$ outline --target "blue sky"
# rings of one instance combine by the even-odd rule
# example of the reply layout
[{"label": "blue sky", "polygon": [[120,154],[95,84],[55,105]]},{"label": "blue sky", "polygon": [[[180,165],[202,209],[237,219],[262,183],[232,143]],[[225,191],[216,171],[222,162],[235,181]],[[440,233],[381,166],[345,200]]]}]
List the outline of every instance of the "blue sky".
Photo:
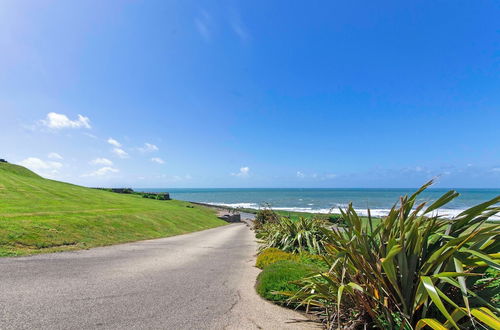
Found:
[{"label": "blue sky", "polygon": [[0,158],[25,165],[50,178],[91,186],[174,187],[415,187],[439,174],[439,187],[500,187],[500,1],[380,1],[121,1],[4,1],[0,2]]}]

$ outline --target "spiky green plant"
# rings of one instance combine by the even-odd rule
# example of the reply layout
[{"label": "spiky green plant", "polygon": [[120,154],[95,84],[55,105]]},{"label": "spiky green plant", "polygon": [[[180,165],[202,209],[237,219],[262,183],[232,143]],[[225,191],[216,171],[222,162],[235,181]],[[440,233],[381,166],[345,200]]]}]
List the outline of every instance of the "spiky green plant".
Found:
[{"label": "spiky green plant", "polygon": [[328,236],[324,230],[327,223],[322,219],[310,217],[299,217],[296,221],[288,217],[281,217],[279,221],[275,223],[266,223],[262,228],[258,236],[260,239],[261,249],[270,248],[277,248],[287,252],[298,253],[305,251],[314,254],[319,254],[324,252],[324,248],[323,243]]},{"label": "spiky green plant", "polygon": [[[349,305],[363,322],[380,328],[403,329],[420,329],[426,326],[436,329],[488,326],[500,330],[499,310],[479,297],[467,287],[465,277],[482,275],[473,272],[475,268],[486,266],[500,268],[499,238],[500,226],[496,224],[485,224],[486,220],[499,211],[500,196],[464,211],[452,219],[446,219],[436,214],[437,210],[458,196],[457,192],[451,190],[429,206],[424,203],[415,206],[418,195],[432,184],[431,180],[410,197],[404,196],[376,226],[369,215],[368,223],[362,221],[351,205],[341,212],[346,226],[326,231],[325,256],[331,266],[329,271],[306,278],[301,281],[302,289],[293,295],[291,300],[299,301],[303,304],[324,307],[330,314],[330,320],[340,328],[343,308]],[[461,292],[461,299],[454,301],[447,296],[453,290]],[[471,306],[470,297],[481,302],[481,306]]]},{"label": "spiky green plant", "polygon": [[269,223],[275,223],[279,222],[279,215],[273,211],[270,207],[266,207],[258,211],[253,222],[253,227],[255,230],[259,230],[263,228],[264,224]]}]

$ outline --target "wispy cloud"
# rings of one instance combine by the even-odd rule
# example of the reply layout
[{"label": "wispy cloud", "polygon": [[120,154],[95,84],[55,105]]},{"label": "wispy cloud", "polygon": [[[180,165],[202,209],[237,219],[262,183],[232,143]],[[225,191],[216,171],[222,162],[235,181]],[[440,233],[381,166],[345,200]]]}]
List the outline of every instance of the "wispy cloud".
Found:
[{"label": "wispy cloud", "polygon": [[85,128],[90,129],[91,127],[89,118],[79,114],[77,120],[72,120],[68,118],[65,114],[60,114],[53,112],[47,113],[46,119],[41,120],[40,123],[45,126],[51,129],[77,128]]},{"label": "wispy cloud", "polygon": [[212,32],[213,22],[211,15],[206,11],[205,10],[201,10],[199,15],[195,18],[194,22],[197,29],[202,38],[207,42],[211,41],[212,36]]},{"label": "wispy cloud", "polygon": [[156,163],[159,164],[164,164],[165,162],[164,160],[158,157],[154,157],[150,159],[152,160],[151,161]]},{"label": "wispy cloud", "polygon": [[120,148],[122,146],[121,143],[120,143],[116,140],[110,137],[111,138],[108,138],[107,142],[112,145],[118,148]]},{"label": "wispy cloud", "polygon": [[243,177],[248,177],[250,172],[250,168],[246,166],[240,168],[239,172],[235,173],[231,173],[232,176]]},{"label": "wispy cloud", "polygon": [[114,163],[110,160],[106,158],[97,158],[91,161],[90,160],[90,164],[95,165],[99,165],[112,166],[113,164]]},{"label": "wispy cloud", "polygon": [[114,148],[113,151],[114,154],[120,158],[124,159],[129,157],[129,156],[127,152],[120,148]]},{"label": "wispy cloud", "polygon": [[159,150],[159,149],[156,145],[148,143],[145,143],[143,147],[137,148],[142,152],[154,152]]},{"label": "wispy cloud", "polygon": [[93,139],[97,139],[97,136],[93,134],[86,132],[83,133],[83,134]]},{"label": "wispy cloud", "polygon": [[64,158],[61,155],[55,152],[52,152],[48,154],[48,158],[50,159],[54,159],[61,160]]},{"label": "wispy cloud", "polygon": [[329,180],[333,179],[337,177],[337,175],[332,173],[322,174],[313,173],[311,174],[307,174],[301,171],[297,171],[296,173],[296,177],[301,179],[305,179],[309,178],[310,179],[325,180]]},{"label": "wispy cloud", "polygon": [[105,167],[99,168],[99,169],[90,173],[82,175],[83,176],[105,176],[110,174],[119,172],[119,170],[118,169],[107,166]]},{"label": "wispy cloud", "polygon": [[248,31],[248,30],[243,22],[239,13],[234,12],[231,16],[230,23],[233,32],[238,36],[240,40],[244,42],[248,41],[251,37]]}]

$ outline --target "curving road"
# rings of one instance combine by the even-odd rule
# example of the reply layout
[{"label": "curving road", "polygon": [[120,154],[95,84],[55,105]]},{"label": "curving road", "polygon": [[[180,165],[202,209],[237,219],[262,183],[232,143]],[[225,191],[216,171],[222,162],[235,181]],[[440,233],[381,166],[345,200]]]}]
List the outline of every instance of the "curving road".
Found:
[{"label": "curving road", "polygon": [[304,329],[314,326],[300,314],[271,304],[259,298],[253,288],[258,271],[253,265],[256,246],[253,234],[244,223],[239,223],[204,231],[174,237],[131,243],[82,251],[58,253],[26,257],[0,259],[0,329]]}]

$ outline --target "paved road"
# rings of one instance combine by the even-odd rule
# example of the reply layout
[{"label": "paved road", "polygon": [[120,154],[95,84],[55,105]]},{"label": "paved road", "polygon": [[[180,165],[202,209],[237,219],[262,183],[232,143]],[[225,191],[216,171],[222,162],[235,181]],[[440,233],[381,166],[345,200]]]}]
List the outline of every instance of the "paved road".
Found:
[{"label": "paved road", "polygon": [[300,329],[311,327],[311,323],[297,322],[305,319],[301,314],[270,304],[257,296],[253,288],[258,271],[253,267],[256,244],[252,233],[245,224],[240,223],[185,235],[80,251],[15,258],[0,258],[0,329],[262,329]]}]

